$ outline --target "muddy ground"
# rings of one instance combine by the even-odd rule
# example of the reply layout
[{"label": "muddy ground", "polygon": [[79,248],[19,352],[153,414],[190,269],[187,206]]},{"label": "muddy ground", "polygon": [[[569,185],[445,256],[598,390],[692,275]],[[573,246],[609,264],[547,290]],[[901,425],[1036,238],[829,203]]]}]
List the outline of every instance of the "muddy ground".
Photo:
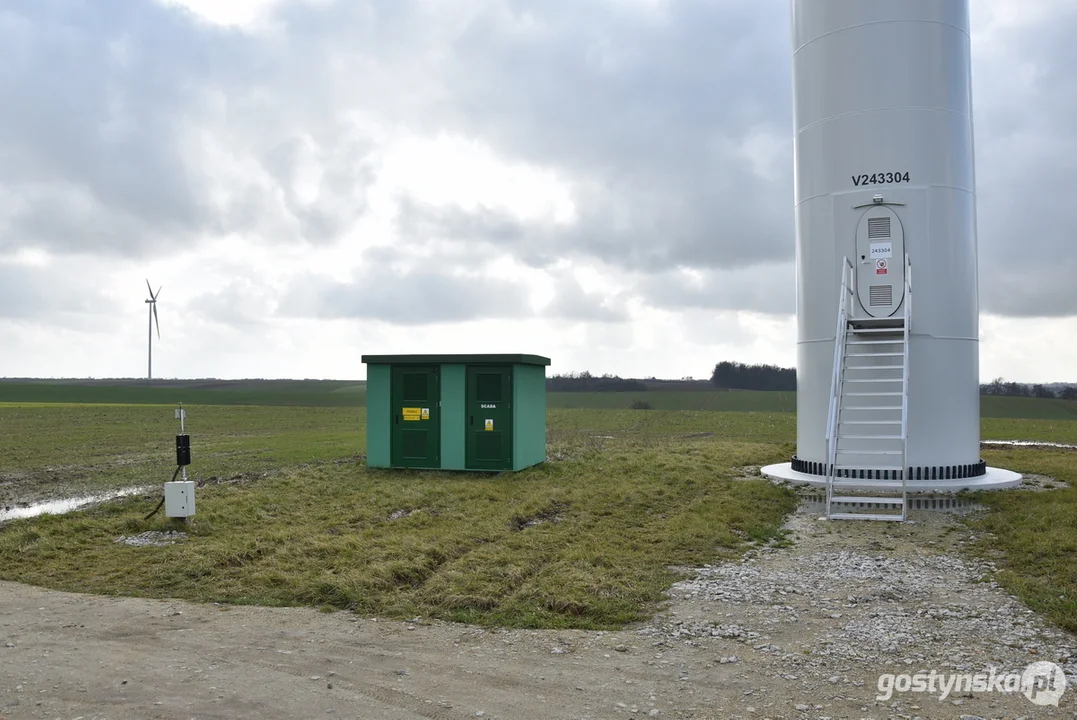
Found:
[{"label": "muddy ground", "polygon": [[741,563],[705,568],[672,589],[668,606],[650,622],[618,632],[488,630],[440,622],[399,622],[312,610],[221,606],[52,592],[16,584],[0,583],[0,718],[80,718],[84,720],[168,718],[519,718],[1073,718],[1077,709],[1077,689],[1069,688],[1058,707],[1034,704],[1021,693],[954,692],[943,700],[936,694],[896,693],[886,701],[876,700],[881,673],[1019,671],[1034,661],[1053,661],[1077,679],[1077,638],[1046,626],[1020,603],[983,578],[991,570],[960,553],[968,533],[954,514],[914,511],[911,524],[827,522],[806,505],[789,522],[793,547],[755,549]]}]

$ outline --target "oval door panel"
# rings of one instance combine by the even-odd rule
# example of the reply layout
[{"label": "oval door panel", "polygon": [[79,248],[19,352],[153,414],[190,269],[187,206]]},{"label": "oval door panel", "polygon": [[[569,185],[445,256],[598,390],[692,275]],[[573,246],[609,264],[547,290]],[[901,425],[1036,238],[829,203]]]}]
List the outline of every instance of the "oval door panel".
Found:
[{"label": "oval door panel", "polygon": [[857,226],[857,291],[860,304],[869,316],[882,318],[892,316],[901,304],[904,290],[904,259],[905,255],[903,230],[899,217],[890,207],[881,206],[867,209]]}]

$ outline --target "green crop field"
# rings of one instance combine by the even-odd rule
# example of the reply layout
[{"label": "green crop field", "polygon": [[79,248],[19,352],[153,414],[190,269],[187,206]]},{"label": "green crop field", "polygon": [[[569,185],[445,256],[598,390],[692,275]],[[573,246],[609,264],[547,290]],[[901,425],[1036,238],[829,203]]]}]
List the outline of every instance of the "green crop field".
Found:
[{"label": "green crop field", "polygon": [[733,391],[708,390],[652,390],[637,392],[572,392],[552,393],[548,394],[548,406],[560,408],[620,409],[628,409],[635,403],[645,403],[654,409],[661,410],[784,412],[790,413],[796,411],[796,394],[791,392]]},{"label": "green crop field", "polygon": [[[565,392],[548,394],[549,407],[569,408],[628,409],[635,403],[645,403],[655,410],[689,410],[749,412],[796,412],[796,392],[696,390],[653,390],[633,392]],[[1070,401],[1016,397],[981,396],[981,418],[1043,419],[1077,420],[1077,401]]]},{"label": "green crop field", "polygon": [[354,381],[299,380],[156,380],[112,380],[26,381],[0,380],[0,402],[63,403],[173,404],[198,405],[240,405],[330,407],[355,407],[365,405],[366,382]]},{"label": "green crop field", "polygon": [[[324,606],[392,617],[425,616],[516,627],[616,627],[648,616],[677,575],[672,569],[735,557],[751,542],[783,543],[782,522],[797,502],[792,492],[753,476],[752,467],[788,459],[795,449],[794,413],[552,408],[548,414],[548,463],[519,474],[369,471],[365,466],[365,410],[353,406],[296,407],[211,404],[188,406],[193,452],[192,478],[199,482],[197,515],[185,525],[188,541],[161,548],[134,548],[113,542],[120,536],[178,526],[160,515],[147,519],[174,467],[174,436],[178,428],[170,405],[128,404],[84,405],[55,403],[0,403],[0,510],[34,500],[131,487],[146,488],[127,498],[74,513],[0,523],[0,577],[54,588],[218,602]],[[1061,626],[1077,630],[1077,472],[1072,450],[984,449],[988,463],[1056,478],[1055,489],[984,494],[990,512],[968,518],[984,540],[967,548],[999,563],[999,581]],[[1077,443],[1077,420],[1009,418],[984,418],[983,438]]]},{"label": "green crop field", "polygon": [[1016,397],[988,396],[981,396],[981,416],[995,418],[1033,418],[1067,420],[1077,420],[1077,401],[1065,400]]},{"label": "green crop field", "polygon": [[[293,380],[156,380],[151,383],[141,380],[89,380],[25,381],[0,380],[0,402],[43,403],[83,403],[227,405],[314,407],[364,407],[367,386],[361,381]],[[680,389],[666,389],[671,383],[656,383],[652,389],[633,392],[560,392],[547,395],[550,408],[600,409],[628,409],[640,403],[657,410],[684,410],[750,412],[796,412],[796,392],[732,391],[715,390],[698,383],[686,385]],[[1077,401],[991,396],[982,396],[981,417],[988,418],[1077,420]]]}]

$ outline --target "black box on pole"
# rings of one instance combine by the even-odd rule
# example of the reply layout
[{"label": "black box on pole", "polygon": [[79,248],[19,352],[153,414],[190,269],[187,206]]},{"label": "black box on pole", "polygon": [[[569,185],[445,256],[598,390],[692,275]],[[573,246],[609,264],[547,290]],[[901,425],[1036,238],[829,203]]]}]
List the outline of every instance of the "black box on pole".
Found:
[{"label": "black box on pole", "polygon": [[186,466],[191,464],[191,460],[190,439],[189,434],[184,433],[176,435],[176,444],[177,466]]}]

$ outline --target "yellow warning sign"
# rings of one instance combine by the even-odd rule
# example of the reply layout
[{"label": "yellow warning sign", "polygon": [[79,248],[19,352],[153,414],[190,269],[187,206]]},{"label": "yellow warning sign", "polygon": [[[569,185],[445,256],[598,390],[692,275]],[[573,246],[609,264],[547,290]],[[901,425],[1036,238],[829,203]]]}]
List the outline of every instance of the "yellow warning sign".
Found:
[{"label": "yellow warning sign", "polygon": [[429,408],[422,408],[421,412],[421,416],[422,420],[429,420],[430,416],[430,412]]},{"label": "yellow warning sign", "polygon": [[422,418],[420,408],[415,408],[403,407],[402,412],[403,420],[408,421],[418,421]]},{"label": "yellow warning sign", "polygon": [[494,431],[494,423],[493,419],[485,419],[485,431]]}]

